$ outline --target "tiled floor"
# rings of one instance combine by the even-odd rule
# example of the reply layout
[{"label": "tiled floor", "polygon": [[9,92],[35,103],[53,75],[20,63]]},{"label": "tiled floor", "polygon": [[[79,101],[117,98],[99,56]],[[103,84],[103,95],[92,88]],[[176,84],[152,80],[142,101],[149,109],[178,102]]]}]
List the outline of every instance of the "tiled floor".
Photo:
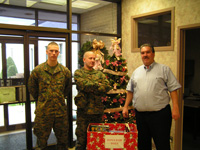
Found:
[{"label": "tiled floor", "polygon": [[[24,130],[19,131],[11,132],[1,133],[0,136],[0,150],[26,150],[26,134]],[[56,139],[54,134],[52,132],[49,138],[48,143],[49,144],[51,144],[49,145],[56,143]],[[33,147],[35,147],[36,142],[36,138],[34,134],[33,133],[33,138],[32,136],[33,142]],[[68,150],[73,150],[76,148],[71,148]],[[52,150],[51,147],[50,150]]]},{"label": "tiled floor", "polygon": [[[25,150],[26,148],[26,136],[24,130],[22,133],[22,131],[20,132],[7,133],[5,134],[0,134],[0,150]],[[183,149],[181,150],[200,150],[200,135],[198,135],[196,140],[193,139],[193,135],[189,132],[184,132],[183,141]],[[55,142],[55,138],[54,135],[51,135],[49,139],[50,142]],[[36,141],[34,136],[33,139],[33,144]],[[75,150],[75,148],[71,148],[68,150]]]}]

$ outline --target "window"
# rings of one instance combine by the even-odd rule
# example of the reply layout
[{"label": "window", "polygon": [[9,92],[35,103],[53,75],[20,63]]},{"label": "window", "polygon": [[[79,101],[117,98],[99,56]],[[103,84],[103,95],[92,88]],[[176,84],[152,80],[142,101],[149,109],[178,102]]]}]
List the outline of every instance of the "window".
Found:
[{"label": "window", "polygon": [[4,126],[4,110],[3,105],[0,105],[0,126]]},{"label": "window", "polygon": [[66,13],[59,13],[53,12],[39,11],[38,14],[38,18],[39,18],[38,22],[38,26],[43,27],[49,27],[58,28],[62,28],[66,29],[67,27],[67,20]]},{"label": "window", "polygon": [[[2,46],[0,42],[0,63],[1,61],[2,62]],[[2,79],[2,63],[1,63],[0,67],[0,79]],[[1,82],[0,85],[1,87]]]},{"label": "window", "polygon": [[23,57],[24,59],[24,53],[23,44],[17,43],[7,43],[6,46],[6,50],[7,66],[7,78],[23,78],[24,74],[24,62]]},{"label": "window", "polygon": [[148,13],[132,17],[132,52],[137,52],[139,51],[139,47],[143,44],[148,43],[152,44],[155,48],[155,50],[160,51],[169,50],[173,50],[174,36],[173,32],[174,30],[174,8],[170,8],[170,9],[161,10],[156,12]]},{"label": "window", "polygon": [[19,8],[12,8],[1,6],[0,7],[0,23],[9,24],[21,25],[34,26],[35,24],[35,12],[33,10],[29,10],[25,8],[17,9]]},{"label": "window", "polygon": [[[66,63],[66,59],[65,50],[64,50],[66,46],[65,39],[61,38],[46,38],[46,39],[41,37],[38,39],[42,39],[37,43],[39,43],[38,50],[39,54],[38,52],[39,58],[38,56],[39,62],[39,64],[43,63],[44,61],[45,63],[48,58],[48,56],[46,54],[46,50],[47,46],[50,42],[55,40],[56,39],[57,39],[56,42],[59,46],[59,49],[61,53],[58,56],[58,62],[65,66],[66,66],[65,61]],[[47,40],[48,39],[50,40]]]}]

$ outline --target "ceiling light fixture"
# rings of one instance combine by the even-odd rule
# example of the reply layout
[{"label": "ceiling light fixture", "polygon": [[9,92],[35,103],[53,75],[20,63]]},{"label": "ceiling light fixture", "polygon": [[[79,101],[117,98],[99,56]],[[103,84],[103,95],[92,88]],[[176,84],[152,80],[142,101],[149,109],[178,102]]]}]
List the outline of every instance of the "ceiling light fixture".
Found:
[{"label": "ceiling light fixture", "polygon": [[66,5],[66,0],[41,0],[41,2],[46,3],[58,5]]},{"label": "ceiling light fixture", "polygon": [[[95,2],[86,1],[82,0],[72,0],[72,6],[73,8],[86,9],[93,7],[97,5],[99,5],[99,3]],[[62,5],[60,6],[66,5],[67,1],[66,3],[66,0],[26,0],[26,6],[29,7],[30,7],[37,3],[41,3],[39,2],[44,3],[58,5]]]},{"label": "ceiling light fixture", "polygon": [[81,0],[77,0],[73,2],[72,5],[73,8],[87,9],[93,7],[97,5],[99,5],[99,3],[86,1]]},{"label": "ceiling light fixture", "polygon": [[26,3],[26,7],[30,7],[37,3],[37,1],[31,0],[27,0]]}]

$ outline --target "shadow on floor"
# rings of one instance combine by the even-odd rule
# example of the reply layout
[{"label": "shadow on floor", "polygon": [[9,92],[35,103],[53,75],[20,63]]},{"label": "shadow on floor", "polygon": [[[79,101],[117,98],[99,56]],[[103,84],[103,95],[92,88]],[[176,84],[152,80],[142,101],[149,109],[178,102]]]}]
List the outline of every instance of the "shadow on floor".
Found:
[{"label": "shadow on floor", "polygon": [[187,131],[184,131],[183,134],[183,141],[182,150],[200,150],[200,136],[197,136],[195,140],[194,137],[192,133]]},{"label": "shadow on floor", "polygon": [[[25,131],[20,131],[22,132],[17,132],[6,134],[0,134],[0,150],[25,150],[26,148],[26,135]],[[200,135],[197,136],[195,140],[194,141],[193,135],[192,133],[188,131],[184,131],[183,134],[183,149],[181,150],[200,150]],[[51,145],[56,143],[55,135],[52,133],[49,138],[48,142]],[[48,150],[55,150],[55,146],[50,146]],[[33,134],[33,142],[35,146],[36,138]],[[72,150],[74,150],[74,148],[69,149]]]},{"label": "shadow on floor", "polygon": [[[13,132],[12,132],[1,134],[0,135],[0,150],[26,150],[26,134],[25,130],[21,130],[23,131]],[[56,139],[54,133],[51,133],[50,138],[49,136],[48,144],[52,145],[56,143]],[[36,143],[36,138],[34,134],[33,135],[32,139],[33,141],[33,147],[35,147]],[[55,150],[55,147],[51,146],[50,149],[50,150],[53,149]]]}]

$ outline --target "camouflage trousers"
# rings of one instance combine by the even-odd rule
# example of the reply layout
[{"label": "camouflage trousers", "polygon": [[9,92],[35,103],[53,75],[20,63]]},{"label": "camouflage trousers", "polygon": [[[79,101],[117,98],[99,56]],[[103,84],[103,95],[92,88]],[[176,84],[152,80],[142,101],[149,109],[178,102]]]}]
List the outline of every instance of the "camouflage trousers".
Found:
[{"label": "camouflage trousers", "polygon": [[76,121],[77,127],[75,133],[76,133],[77,139],[76,143],[75,150],[86,150],[87,140],[87,128],[90,122],[91,123],[101,123],[102,121],[102,114],[86,114],[82,109],[78,109],[77,112],[77,123]]},{"label": "camouflage trousers", "polygon": [[44,116],[37,116],[36,114],[34,129],[34,133],[37,137],[37,148],[41,150],[43,150],[47,149],[47,142],[52,129],[53,128],[55,135],[57,139],[57,150],[68,150],[68,130],[69,126],[68,119],[67,115],[59,117],[55,117],[54,115]]}]

